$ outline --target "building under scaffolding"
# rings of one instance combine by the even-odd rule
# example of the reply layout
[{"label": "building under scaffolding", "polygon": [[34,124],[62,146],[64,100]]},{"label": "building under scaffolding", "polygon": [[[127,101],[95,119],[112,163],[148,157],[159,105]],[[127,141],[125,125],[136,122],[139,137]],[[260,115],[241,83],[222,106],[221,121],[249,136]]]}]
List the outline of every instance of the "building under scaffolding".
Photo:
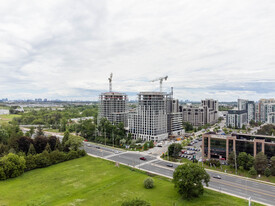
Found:
[{"label": "building under scaffolding", "polygon": [[127,127],[128,125],[128,111],[127,107],[128,99],[127,95],[123,93],[113,92],[105,92],[107,93],[102,93],[99,97],[99,113],[98,120],[102,119],[100,118],[105,118],[114,124],[120,123],[120,122],[124,123],[124,126]]}]

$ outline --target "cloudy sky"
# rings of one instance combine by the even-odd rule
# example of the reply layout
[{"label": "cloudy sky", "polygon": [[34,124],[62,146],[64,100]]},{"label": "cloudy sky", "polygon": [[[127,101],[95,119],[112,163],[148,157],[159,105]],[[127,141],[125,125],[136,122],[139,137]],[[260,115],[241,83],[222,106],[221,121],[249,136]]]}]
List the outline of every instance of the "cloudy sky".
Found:
[{"label": "cloudy sky", "polygon": [[173,85],[175,96],[182,100],[199,100],[207,97],[225,101],[235,100],[239,97],[254,100],[265,98],[275,97],[275,0],[269,0],[154,0],[55,0],[51,1],[11,0],[0,0],[0,98],[19,99],[35,98],[97,100],[99,93],[108,90],[108,77],[113,71],[113,90],[127,93],[131,99],[135,99],[138,91],[159,91],[159,83],[149,81],[168,74],[168,79],[163,85],[164,91],[169,91]]}]

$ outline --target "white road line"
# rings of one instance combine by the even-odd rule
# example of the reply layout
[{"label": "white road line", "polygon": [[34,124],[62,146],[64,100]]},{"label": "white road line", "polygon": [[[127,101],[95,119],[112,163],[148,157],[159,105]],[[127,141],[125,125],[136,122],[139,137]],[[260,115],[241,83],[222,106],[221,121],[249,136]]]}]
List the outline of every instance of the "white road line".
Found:
[{"label": "white road line", "polygon": [[138,167],[142,166],[146,164],[153,163],[151,162],[157,161],[157,159],[153,159],[153,160],[142,163],[138,165],[135,166]]},{"label": "white road line", "polygon": [[104,157],[107,158],[111,158],[112,157],[121,155],[127,153],[127,151],[125,152],[112,154]]}]

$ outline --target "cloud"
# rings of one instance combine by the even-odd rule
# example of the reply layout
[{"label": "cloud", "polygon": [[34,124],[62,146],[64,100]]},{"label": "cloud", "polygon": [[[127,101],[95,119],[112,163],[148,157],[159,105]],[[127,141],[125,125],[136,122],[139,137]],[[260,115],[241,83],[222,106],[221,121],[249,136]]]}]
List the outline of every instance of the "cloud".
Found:
[{"label": "cloud", "polygon": [[274,12],[275,2],[271,0],[247,0],[239,1],[235,0],[185,1],[175,0],[169,1],[155,0],[151,1],[139,0],[122,1],[118,0],[99,1],[95,0],[77,1],[72,0],[62,1],[0,1],[0,98],[7,97],[13,99],[20,98],[24,99],[33,98],[97,100],[100,93],[108,90],[108,77],[110,73],[114,72],[113,90],[128,93],[131,99],[135,99],[138,91],[158,91],[159,83],[149,81],[158,77],[169,75],[168,80],[163,83],[164,90],[169,91],[170,87],[174,87],[175,98],[197,100],[208,97],[226,101],[230,101],[240,97],[256,100],[265,97],[274,97],[275,93],[274,89],[275,63],[274,59],[275,47],[275,16]]}]

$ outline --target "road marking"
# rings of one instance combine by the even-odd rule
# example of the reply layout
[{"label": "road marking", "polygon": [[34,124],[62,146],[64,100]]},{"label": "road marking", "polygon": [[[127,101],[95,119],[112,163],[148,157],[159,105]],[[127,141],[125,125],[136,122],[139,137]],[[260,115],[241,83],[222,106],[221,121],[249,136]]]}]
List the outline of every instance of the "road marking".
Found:
[{"label": "road marking", "polygon": [[161,165],[152,163],[151,165],[162,168],[174,171],[174,169],[172,168]]},{"label": "road marking", "polygon": [[136,167],[137,167],[144,166],[142,165],[148,164],[152,162],[157,161],[157,159],[154,159],[149,161],[136,165]]},{"label": "road marking", "polygon": [[233,184],[227,183],[221,180],[219,181],[215,179],[212,178],[211,181],[222,184],[231,186],[237,188],[241,188],[239,189],[250,191],[255,193],[262,194],[268,196],[275,197],[275,195],[273,195],[265,193],[255,190],[248,188],[241,187]]},{"label": "road marking", "polygon": [[127,153],[127,151],[125,152],[112,154],[104,157],[107,158],[111,158],[112,157],[121,155]]}]

